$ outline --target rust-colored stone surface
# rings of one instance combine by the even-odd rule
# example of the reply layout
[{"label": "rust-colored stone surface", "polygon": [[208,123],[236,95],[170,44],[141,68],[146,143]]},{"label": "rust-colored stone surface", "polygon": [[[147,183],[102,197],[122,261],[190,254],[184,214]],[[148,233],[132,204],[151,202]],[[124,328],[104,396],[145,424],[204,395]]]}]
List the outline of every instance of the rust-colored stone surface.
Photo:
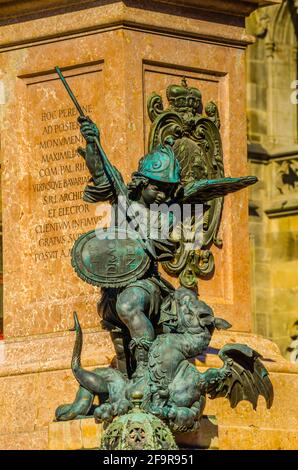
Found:
[{"label": "rust-colored stone surface", "polygon": [[188,433],[174,433],[176,444],[182,449],[194,449],[217,450],[219,449],[218,428],[218,424],[217,420],[215,416],[211,416],[203,415],[200,422],[200,426],[198,430],[194,432]]},{"label": "rust-colored stone surface", "polygon": [[9,433],[9,434],[1,435],[0,444],[0,450],[48,450],[48,429],[43,429],[43,430],[18,434]]},{"label": "rust-colored stone surface", "polygon": [[[96,310],[99,292],[78,279],[71,268],[69,251],[75,238],[106,219],[105,208],[85,204],[79,199],[89,174],[75,149],[82,143],[76,122],[76,113],[63,87],[54,73],[54,66],[59,65],[64,71],[80,103],[101,128],[101,141],[111,160],[121,171],[126,181],[146,150],[149,121],[146,115],[146,100],[153,90],[165,96],[166,87],[186,76],[190,85],[200,88],[204,102],[215,100],[219,106],[226,176],[247,175],[244,62],[245,45],[252,39],[244,33],[242,18],[231,19],[227,9],[226,22],[217,23],[218,16],[198,10],[190,15],[187,9],[170,6],[166,10],[131,7],[122,2],[113,2],[100,6],[2,26],[0,43],[1,117],[1,140],[4,258],[4,342],[0,342],[0,448],[48,448],[48,426],[58,405],[73,400],[78,385],[69,369],[74,337],[67,330],[73,325],[72,312],[77,311],[84,330],[84,348],[82,360],[85,367],[108,366],[113,358],[113,349],[107,333],[100,331],[99,320]],[[259,428],[259,435],[251,433],[247,441],[248,448],[274,446],[284,430],[297,428],[295,392],[298,386],[297,369],[282,359],[274,345],[250,334],[251,326],[248,231],[247,226],[247,193],[243,191],[226,197],[220,233],[223,240],[223,249],[214,249],[216,271],[212,279],[200,283],[200,296],[214,308],[216,315],[224,318],[233,324],[234,332],[215,336],[213,347],[218,348],[226,342],[246,342],[264,354],[275,385],[276,400],[271,412],[262,407],[256,413],[245,403],[233,411],[224,400],[208,404],[207,413],[218,418],[219,446],[237,448],[244,445],[239,436],[239,428]],[[94,435],[90,429],[75,423],[65,428],[70,437],[67,446],[88,447]],[[207,367],[218,362],[213,353],[197,367]],[[294,440],[283,438],[278,445],[293,449]],[[272,437],[263,443],[268,427]],[[16,417],[15,406],[21,403],[19,413]]]},{"label": "rust-colored stone surface", "polygon": [[[103,431],[102,425],[96,424],[93,418],[63,422],[53,422],[49,424],[48,443],[49,450],[70,450],[95,449],[100,448]],[[202,416],[201,423],[199,430],[194,433],[175,433],[175,439],[178,446],[183,449],[190,448],[216,450],[219,448],[218,433],[218,427],[216,417],[212,416]]]},{"label": "rust-colored stone surface", "polygon": [[49,450],[70,450],[95,449],[100,447],[102,430],[102,425],[96,424],[93,418],[84,419],[64,422],[54,422],[49,424],[48,446]]},{"label": "rust-colored stone surface", "polygon": [[[46,12],[48,14],[63,13],[68,10],[71,10],[77,7],[82,8],[90,6],[90,0],[5,0],[0,7],[1,17],[2,21],[8,21],[17,17],[25,19],[34,13]],[[258,4],[267,5],[280,3],[283,0],[241,0],[236,2],[233,0],[153,0],[149,3],[147,0],[147,4],[151,4],[157,8],[164,3],[167,7],[170,3],[171,7],[179,6],[197,8],[202,8],[209,11],[224,12],[228,11],[238,16],[248,15],[251,11],[255,9]],[[114,3],[119,0],[110,0],[110,3]],[[135,5],[142,3],[136,1]],[[130,0],[129,5],[133,4]],[[129,3],[124,0],[123,3]]]}]

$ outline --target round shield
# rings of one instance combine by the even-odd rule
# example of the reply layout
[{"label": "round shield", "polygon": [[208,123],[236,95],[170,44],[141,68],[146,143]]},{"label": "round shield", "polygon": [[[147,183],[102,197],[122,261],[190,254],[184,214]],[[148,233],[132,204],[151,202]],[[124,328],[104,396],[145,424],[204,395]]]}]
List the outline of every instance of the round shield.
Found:
[{"label": "round shield", "polygon": [[150,259],[138,238],[138,235],[134,232],[116,227],[109,227],[111,228],[93,230],[79,237],[74,244],[72,251],[72,265],[77,274],[81,279],[90,284],[101,287],[123,287],[143,277],[150,266]]}]

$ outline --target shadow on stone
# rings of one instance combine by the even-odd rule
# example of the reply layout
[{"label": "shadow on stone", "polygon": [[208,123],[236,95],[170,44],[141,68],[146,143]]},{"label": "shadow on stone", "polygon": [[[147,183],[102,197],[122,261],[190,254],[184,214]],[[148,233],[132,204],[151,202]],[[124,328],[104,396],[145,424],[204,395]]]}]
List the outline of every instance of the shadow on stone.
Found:
[{"label": "shadow on stone", "polygon": [[204,415],[201,420],[201,424],[199,429],[195,432],[183,433],[176,433],[174,434],[176,442],[180,449],[215,450],[219,450],[218,425],[216,416],[210,415]]}]

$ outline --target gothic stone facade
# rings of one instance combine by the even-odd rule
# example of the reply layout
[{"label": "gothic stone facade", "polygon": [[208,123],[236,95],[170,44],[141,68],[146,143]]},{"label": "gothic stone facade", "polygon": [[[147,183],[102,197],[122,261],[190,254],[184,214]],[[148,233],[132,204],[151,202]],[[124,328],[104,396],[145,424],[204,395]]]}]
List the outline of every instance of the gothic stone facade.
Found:
[{"label": "gothic stone facade", "polygon": [[247,56],[248,94],[248,148],[251,174],[258,175],[260,182],[251,190],[250,209],[250,225],[252,261],[253,305],[256,332],[276,342],[284,355],[293,335],[297,335],[292,328],[298,317],[298,184],[298,152],[297,53],[298,11],[298,0],[285,0],[281,4],[258,9],[250,17],[247,23],[248,31],[255,36],[256,42],[248,48]]}]

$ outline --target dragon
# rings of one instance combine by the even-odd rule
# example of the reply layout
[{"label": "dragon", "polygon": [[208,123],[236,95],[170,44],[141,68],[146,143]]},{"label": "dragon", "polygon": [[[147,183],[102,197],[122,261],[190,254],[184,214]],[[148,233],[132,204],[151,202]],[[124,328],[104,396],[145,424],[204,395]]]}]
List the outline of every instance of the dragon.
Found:
[{"label": "dragon", "polygon": [[[74,313],[74,329],[76,336],[72,359],[72,371],[80,386],[73,404],[59,406],[56,411],[56,420],[70,420],[93,414],[97,422],[111,422],[113,418],[127,413],[132,407],[131,395],[137,391],[142,393],[142,408],[165,421],[173,431],[187,432],[196,430],[199,426],[206,402],[206,398],[215,399],[219,397],[227,397],[233,409],[241,400],[248,400],[256,410],[259,396],[264,396],[267,408],[271,407],[273,400],[273,388],[267,371],[262,363],[260,354],[245,344],[227,344],[219,350],[218,355],[224,365],[219,368],[210,368],[200,373],[190,360],[204,353],[208,347],[215,329],[227,329],[232,326],[226,321],[215,317],[212,308],[199,299],[195,292],[182,286],[166,298],[161,307],[159,324],[162,330],[150,347],[148,365],[142,377],[129,379],[117,370],[110,367],[98,368],[91,371],[82,368],[80,359],[83,343],[83,336],[78,317]],[[96,407],[93,403],[97,395],[101,404]]]}]

